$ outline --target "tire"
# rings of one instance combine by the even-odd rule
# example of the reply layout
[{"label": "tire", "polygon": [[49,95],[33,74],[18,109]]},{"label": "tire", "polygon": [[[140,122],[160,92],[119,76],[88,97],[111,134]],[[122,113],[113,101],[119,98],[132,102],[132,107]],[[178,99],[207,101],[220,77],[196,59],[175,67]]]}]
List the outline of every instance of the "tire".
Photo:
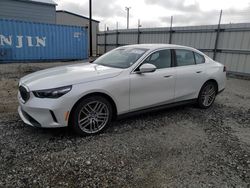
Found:
[{"label": "tire", "polygon": [[73,125],[72,126],[74,131],[78,134],[83,136],[86,135],[93,135],[98,134],[102,132],[110,125],[112,118],[113,111],[112,106],[108,100],[103,97],[99,96],[91,96],[80,101],[77,105],[73,113],[72,120]]},{"label": "tire", "polygon": [[217,93],[217,86],[214,82],[208,81],[210,82],[206,82],[202,87],[199,93],[198,99],[197,104],[198,102],[198,107],[203,109],[207,109],[207,108],[211,107],[211,106],[213,103],[216,97]]}]

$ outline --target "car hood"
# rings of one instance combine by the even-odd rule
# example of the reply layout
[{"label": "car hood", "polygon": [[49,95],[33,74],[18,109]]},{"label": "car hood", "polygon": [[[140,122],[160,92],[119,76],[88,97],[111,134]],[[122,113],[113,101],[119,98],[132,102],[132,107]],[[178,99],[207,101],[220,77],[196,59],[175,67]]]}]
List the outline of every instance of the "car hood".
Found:
[{"label": "car hood", "polygon": [[30,90],[38,90],[54,88],[70,85],[87,82],[110,78],[114,77],[120,74],[123,70],[124,69],[113,68],[95,64],[85,63],[79,63],[81,64],[77,64],[57,67],[43,70],[30,74],[22,78],[21,79],[19,85],[23,85],[27,86]]}]

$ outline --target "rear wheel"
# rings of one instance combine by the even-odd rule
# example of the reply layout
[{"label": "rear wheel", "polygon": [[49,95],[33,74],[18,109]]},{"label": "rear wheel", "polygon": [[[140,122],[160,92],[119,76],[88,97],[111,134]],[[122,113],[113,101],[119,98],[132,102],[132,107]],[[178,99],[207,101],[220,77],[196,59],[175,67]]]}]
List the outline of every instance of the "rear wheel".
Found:
[{"label": "rear wheel", "polygon": [[113,114],[111,103],[110,105],[109,101],[102,97],[98,96],[93,96],[82,100],[77,106],[74,112],[73,119],[73,128],[78,134],[83,135],[91,135],[96,134],[101,132],[110,124],[112,117],[112,112]]},{"label": "rear wheel", "polygon": [[210,107],[213,103],[215,99],[217,92],[217,88],[215,83],[213,82],[209,82],[205,83],[201,89],[200,94],[199,92],[198,102],[198,106],[201,108],[206,109]]}]

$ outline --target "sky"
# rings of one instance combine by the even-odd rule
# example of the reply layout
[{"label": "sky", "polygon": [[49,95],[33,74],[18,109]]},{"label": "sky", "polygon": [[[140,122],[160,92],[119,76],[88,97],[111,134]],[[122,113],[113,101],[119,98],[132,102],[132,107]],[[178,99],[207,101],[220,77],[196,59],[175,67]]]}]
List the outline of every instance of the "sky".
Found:
[{"label": "sky", "polygon": [[[217,24],[219,19],[220,10],[223,9],[222,19],[222,23],[250,22],[250,0],[92,0],[92,10],[93,14],[92,18],[100,21],[99,30],[104,30],[105,26],[115,30],[118,22],[118,29],[125,29],[127,23],[126,18],[127,12],[125,11],[125,7],[131,7],[130,12],[130,28],[137,28],[138,20],[143,28],[152,27],[170,27],[170,19],[173,15],[173,26],[189,26],[196,25]],[[88,16],[88,0],[53,0],[58,4],[57,9],[70,11],[81,15]]]}]

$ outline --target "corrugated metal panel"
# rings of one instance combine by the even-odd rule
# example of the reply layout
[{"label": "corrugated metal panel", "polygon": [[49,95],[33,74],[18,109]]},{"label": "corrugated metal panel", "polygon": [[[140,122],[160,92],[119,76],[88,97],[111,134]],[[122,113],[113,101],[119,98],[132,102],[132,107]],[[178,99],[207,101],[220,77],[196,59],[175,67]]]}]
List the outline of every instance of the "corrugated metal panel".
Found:
[{"label": "corrugated metal panel", "polygon": [[250,73],[250,62],[249,64],[250,60],[250,55],[248,55],[245,60],[245,71],[243,72]]},{"label": "corrugated metal panel", "polygon": [[246,39],[250,39],[250,32],[243,32],[243,36],[241,37],[243,37],[242,41],[243,39],[242,45],[242,49],[250,49],[250,44],[249,40],[244,40],[246,37]]},{"label": "corrugated metal panel", "polygon": [[98,44],[104,44],[104,35],[98,35],[97,38]]},{"label": "corrugated metal panel", "polygon": [[[250,74],[250,23],[242,23],[240,24],[225,24],[221,25],[221,29],[219,34],[216,60],[226,65],[228,70],[230,71]],[[217,25],[208,25],[206,26],[176,27],[172,28],[173,31],[172,36],[172,44],[176,44],[189,46],[193,47],[197,49],[203,49],[206,54],[213,59],[216,38],[217,34]],[[140,28],[139,43],[168,43],[170,37],[169,28]],[[120,33],[118,38],[118,42],[120,45],[125,44],[138,44],[138,29],[130,29],[128,30],[119,30]],[[112,35],[107,35],[106,39],[106,51],[116,46],[107,47],[115,40],[110,36]],[[117,31],[110,31],[107,33],[113,33]],[[103,35],[99,36],[103,39],[104,37]],[[98,42],[104,45],[104,43]]]},{"label": "corrugated metal panel", "polygon": [[217,61],[225,65],[226,66],[228,71],[236,72],[241,73],[245,73],[249,74],[250,72],[250,55],[242,54],[238,54],[222,53],[218,53],[217,57]]},{"label": "corrugated metal panel", "polygon": [[106,41],[108,41],[110,45],[111,44],[116,44],[116,34],[111,34],[113,35],[107,35],[106,37]]},{"label": "corrugated metal panel", "polygon": [[79,59],[86,59],[88,56],[88,40],[87,29],[82,27],[72,26],[68,26],[48,24],[26,22],[11,20],[0,20],[0,61],[8,62],[11,61],[19,61],[56,60]]},{"label": "corrugated metal panel", "polygon": [[0,0],[0,19],[11,19],[27,21],[36,22],[48,23],[55,24],[56,22],[56,9],[54,4],[47,4],[31,3],[27,1],[22,1],[4,0]]},{"label": "corrugated metal panel", "polygon": [[137,36],[139,35],[132,33],[134,34],[125,34],[119,35],[118,43],[121,44],[136,44],[137,42]]},{"label": "corrugated metal panel", "polygon": [[182,36],[184,36],[180,33],[177,33],[173,35],[172,40],[174,44],[178,44],[178,45],[182,44]]},{"label": "corrugated metal panel", "polygon": [[204,52],[205,54],[211,58],[213,57],[213,53],[211,52]]},{"label": "corrugated metal panel", "polygon": [[107,46],[107,49],[105,50],[109,51],[116,48],[116,46]]},{"label": "corrugated metal panel", "polygon": [[101,55],[105,53],[104,46],[98,46],[98,55]]},{"label": "corrugated metal panel", "polygon": [[169,33],[157,34],[146,34],[148,33],[144,34],[143,33],[141,34],[140,35],[140,43],[169,43]]},{"label": "corrugated metal panel", "polygon": [[250,45],[249,40],[244,40],[246,39],[250,39],[250,32],[248,31],[243,31],[241,32],[222,32],[220,35],[218,46],[218,48],[225,48],[225,47],[229,49],[249,49],[250,47]]},{"label": "corrugated metal panel", "polygon": [[239,63],[237,68],[237,72],[244,72],[245,67],[246,63],[247,55],[243,54],[242,54],[240,55],[239,56],[238,63]]}]

